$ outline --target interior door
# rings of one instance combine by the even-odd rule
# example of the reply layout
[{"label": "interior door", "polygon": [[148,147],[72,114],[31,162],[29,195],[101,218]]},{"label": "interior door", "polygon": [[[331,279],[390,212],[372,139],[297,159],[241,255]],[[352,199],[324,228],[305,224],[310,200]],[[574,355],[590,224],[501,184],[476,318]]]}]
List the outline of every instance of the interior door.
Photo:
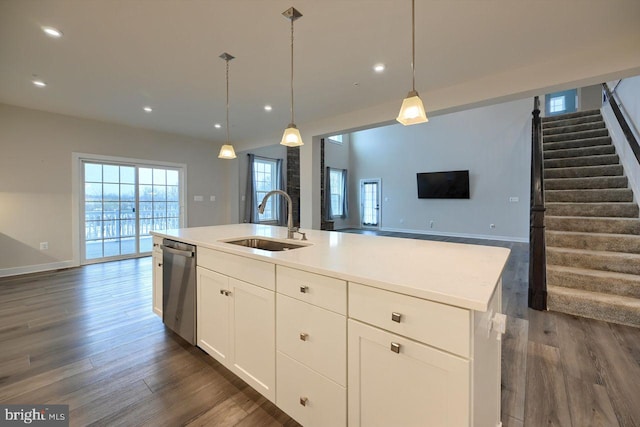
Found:
[{"label": "interior door", "polygon": [[381,186],[380,179],[365,179],[361,181],[361,195],[361,227],[366,228],[380,228],[380,188]]}]

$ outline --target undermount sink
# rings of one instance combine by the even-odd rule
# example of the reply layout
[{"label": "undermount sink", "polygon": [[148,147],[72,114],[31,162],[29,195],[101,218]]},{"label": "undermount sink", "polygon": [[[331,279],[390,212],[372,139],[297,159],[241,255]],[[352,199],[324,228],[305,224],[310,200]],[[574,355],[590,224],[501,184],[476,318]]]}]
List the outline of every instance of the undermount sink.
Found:
[{"label": "undermount sink", "polygon": [[229,241],[225,241],[225,243],[228,243],[241,246],[269,251],[285,251],[299,248],[307,246],[303,244],[299,244],[287,241],[280,241],[264,239],[260,238],[250,237]]}]

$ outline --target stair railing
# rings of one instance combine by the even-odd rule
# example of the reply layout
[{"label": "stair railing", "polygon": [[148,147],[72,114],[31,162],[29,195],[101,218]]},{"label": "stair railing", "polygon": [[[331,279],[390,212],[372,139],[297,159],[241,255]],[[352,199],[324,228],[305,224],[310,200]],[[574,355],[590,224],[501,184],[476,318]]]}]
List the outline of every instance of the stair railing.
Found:
[{"label": "stair railing", "polygon": [[538,95],[534,99],[534,108],[532,112],[532,140],[531,173],[530,220],[530,239],[528,307],[538,310],[547,310],[546,262],[545,225],[545,212],[543,175],[544,171],[542,140],[542,128],[540,114],[540,101]]},{"label": "stair railing", "polygon": [[609,103],[627,140],[639,164],[640,164],[640,145],[633,132],[630,125],[627,121],[620,107],[621,103],[616,98],[606,83],[602,83],[604,94],[605,92],[606,99]]}]

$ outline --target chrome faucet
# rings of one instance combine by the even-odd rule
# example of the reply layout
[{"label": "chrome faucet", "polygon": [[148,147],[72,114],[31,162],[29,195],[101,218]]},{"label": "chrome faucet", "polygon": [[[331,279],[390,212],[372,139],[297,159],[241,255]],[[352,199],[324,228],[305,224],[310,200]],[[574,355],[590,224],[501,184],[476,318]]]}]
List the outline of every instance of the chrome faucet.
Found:
[{"label": "chrome faucet", "polygon": [[293,239],[296,232],[302,235],[302,240],[307,240],[305,233],[301,233],[297,227],[293,227],[292,212],[292,200],[290,196],[285,192],[281,190],[272,190],[265,195],[262,201],[258,207],[258,213],[263,214],[265,209],[268,198],[274,194],[279,194],[285,197],[287,201],[288,205],[287,226],[287,239]]}]

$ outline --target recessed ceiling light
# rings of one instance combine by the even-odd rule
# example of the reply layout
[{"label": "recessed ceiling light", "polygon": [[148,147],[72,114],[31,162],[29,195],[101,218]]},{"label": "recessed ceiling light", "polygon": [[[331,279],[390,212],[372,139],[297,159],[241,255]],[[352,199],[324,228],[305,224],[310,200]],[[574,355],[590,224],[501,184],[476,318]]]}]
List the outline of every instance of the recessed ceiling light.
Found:
[{"label": "recessed ceiling light", "polygon": [[215,125],[214,123],[214,127],[217,129],[220,129],[222,127],[221,124],[217,123]]},{"label": "recessed ceiling light", "polygon": [[384,64],[380,63],[375,65],[374,64],[373,70],[377,73],[382,73],[385,69],[386,68]]},{"label": "recessed ceiling light", "polygon": [[62,37],[63,33],[59,30],[55,28],[46,26],[42,26],[44,27],[41,27],[43,31],[48,36],[54,38],[58,38]]},{"label": "recessed ceiling light", "polygon": [[41,88],[46,86],[46,83],[41,80],[37,79],[35,80],[32,81],[32,82],[36,87],[40,87]]},{"label": "recessed ceiling light", "polygon": [[265,105],[264,108],[265,112],[266,110],[267,112],[272,111],[272,106],[270,105]]},{"label": "recessed ceiling light", "polygon": [[154,110],[150,107],[148,106],[144,106],[146,107],[143,107],[143,110],[148,113],[150,113]]}]

